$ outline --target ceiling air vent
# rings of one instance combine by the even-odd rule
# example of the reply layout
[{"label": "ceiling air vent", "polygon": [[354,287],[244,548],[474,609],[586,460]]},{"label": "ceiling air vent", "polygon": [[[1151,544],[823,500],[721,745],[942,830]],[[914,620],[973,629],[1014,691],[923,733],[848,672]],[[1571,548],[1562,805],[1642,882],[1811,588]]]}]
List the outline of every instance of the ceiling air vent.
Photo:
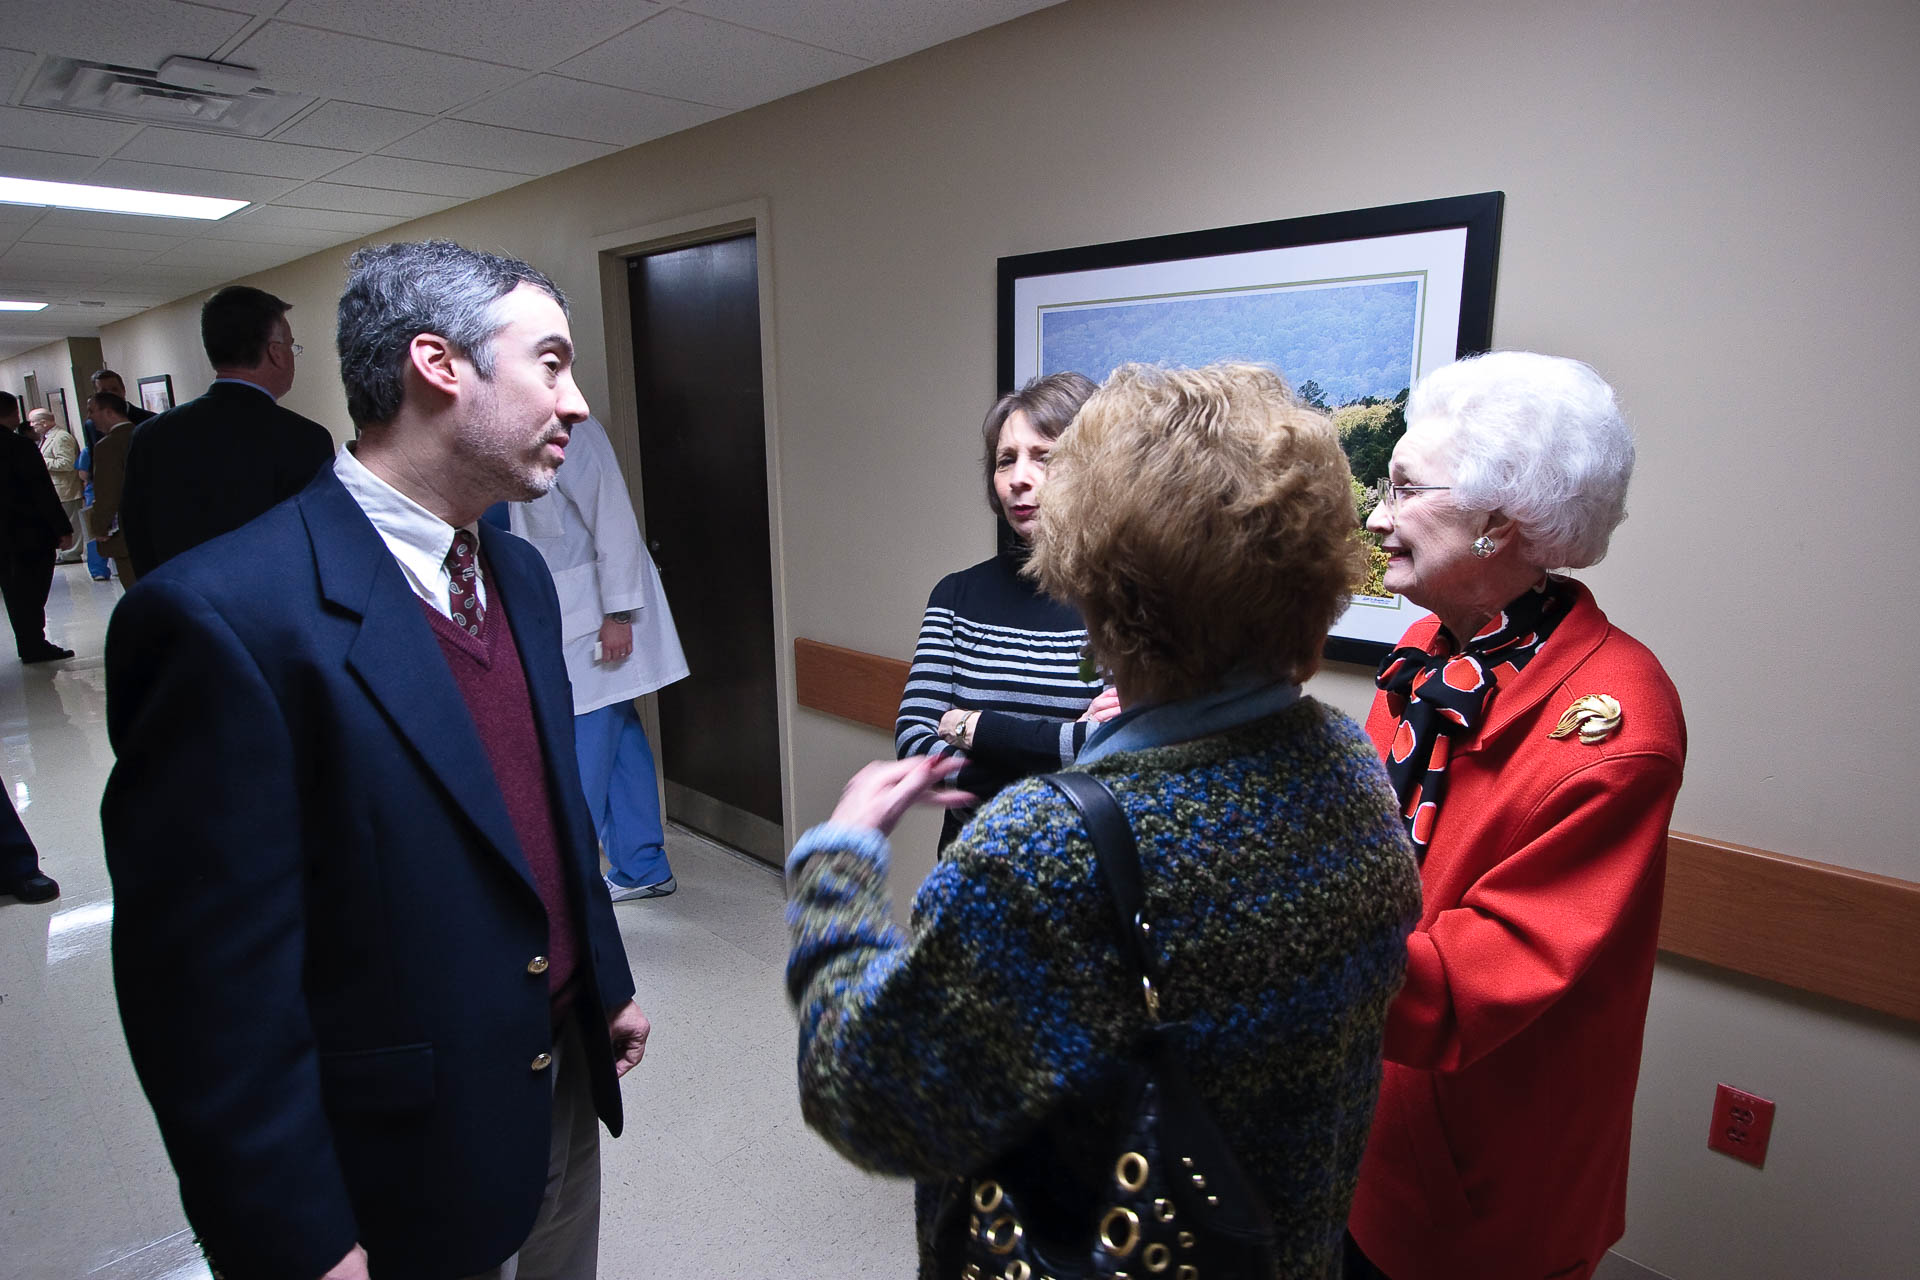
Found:
[{"label": "ceiling air vent", "polygon": [[248,68],[179,57],[169,59],[156,71],[56,58],[46,59],[22,100],[22,106],[49,108],[124,121],[255,137],[263,137],[316,99],[311,95],[276,92],[257,85],[257,74]]}]

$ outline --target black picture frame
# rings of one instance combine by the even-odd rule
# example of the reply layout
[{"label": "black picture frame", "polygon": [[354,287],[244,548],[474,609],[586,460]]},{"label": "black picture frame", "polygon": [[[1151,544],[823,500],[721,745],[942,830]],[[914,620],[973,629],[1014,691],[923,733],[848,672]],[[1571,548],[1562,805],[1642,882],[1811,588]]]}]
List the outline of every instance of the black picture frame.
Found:
[{"label": "black picture frame", "polygon": [[[161,374],[140,378],[137,382],[139,402],[141,407],[156,414],[174,407],[175,401],[170,374]],[[151,385],[157,393],[150,396],[148,389]]]},{"label": "black picture frame", "polygon": [[[1329,283],[1275,277],[1275,264],[1287,259],[1271,251],[1305,250],[1310,257],[1378,259],[1384,269],[1350,278],[1416,281],[1415,335],[1452,327],[1452,343],[1414,341],[1408,385],[1428,369],[1490,348],[1504,192],[1494,191],[1424,201],[1193,231],[999,258],[996,281],[996,385],[1001,394],[1043,368],[1041,312],[1135,303],[1141,297],[1114,293],[1110,282],[1130,278],[1124,269],[1141,268],[1159,282],[1146,301],[1191,299]],[[1324,651],[1326,660],[1372,666],[1385,656],[1406,624],[1422,613],[1394,597],[1394,618],[1367,615],[1358,620],[1376,634],[1342,632],[1355,610],[1351,607],[1330,633]],[[1074,301],[1077,281],[1089,290],[1086,301]],[[1386,600],[1361,596],[1355,604],[1384,605]],[[1398,623],[1392,639],[1383,638],[1378,629]],[[1245,264],[1245,281],[1234,283],[1239,264]],[[1190,290],[1178,283],[1190,275],[1195,282]],[[1107,370],[1090,371],[1097,381]]]}]

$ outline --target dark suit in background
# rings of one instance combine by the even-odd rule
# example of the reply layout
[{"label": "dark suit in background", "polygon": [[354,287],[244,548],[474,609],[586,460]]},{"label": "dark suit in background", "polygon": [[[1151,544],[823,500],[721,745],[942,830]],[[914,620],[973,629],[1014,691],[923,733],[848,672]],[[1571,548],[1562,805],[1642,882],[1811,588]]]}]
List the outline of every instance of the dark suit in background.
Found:
[{"label": "dark suit in background", "polygon": [[132,565],[141,576],[183,551],[244,524],[304,488],[334,455],[333,439],[324,426],[278,405],[265,391],[238,381],[215,381],[204,394],[139,425],[130,450],[120,517]]},{"label": "dark suit in background", "polygon": [[73,531],[35,441],[12,430],[0,430],[0,588],[21,659],[42,659],[56,648],[45,637],[45,608],[54,573],[54,555],[59,539]]},{"label": "dark suit in background", "polygon": [[[143,579],[114,612],[107,644],[108,727],[117,758],[101,810],[115,897],[114,965],[126,1038],[178,1175],[187,1215],[216,1267],[230,1277],[318,1277],[360,1240],[376,1277],[424,1280],[471,1275],[496,1264],[526,1240],[546,1186],[551,1099],[548,919],[485,748],[420,602],[371,522],[331,470],[244,532],[208,543]],[[580,929],[574,985],[594,1109],[617,1135],[622,1110],[604,1011],[626,1003],[635,989],[599,870],[594,827],[580,790],[556,590],[537,551],[487,525],[480,532],[489,590],[503,604],[526,678],[571,909]]]}]

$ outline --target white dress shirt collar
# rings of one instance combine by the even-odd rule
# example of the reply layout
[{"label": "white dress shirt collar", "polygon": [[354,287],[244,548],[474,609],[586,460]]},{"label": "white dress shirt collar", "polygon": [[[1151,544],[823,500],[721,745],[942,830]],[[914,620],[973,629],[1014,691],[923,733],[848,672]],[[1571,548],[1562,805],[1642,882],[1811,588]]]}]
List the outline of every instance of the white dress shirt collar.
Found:
[{"label": "white dress shirt collar", "polygon": [[251,388],[261,393],[277,403],[278,397],[264,386],[246,379],[230,376],[224,376],[213,379],[213,383],[230,383]]},{"label": "white dress shirt collar", "polygon": [[[338,452],[334,466],[336,476],[365,513],[386,544],[415,594],[446,616],[452,617],[451,576],[445,562],[453,543],[455,528],[374,474],[354,456],[352,444]],[[477,582],[482,606],[488,601],[484,569]],[[477,523],[463,526],[478,539]]]}]

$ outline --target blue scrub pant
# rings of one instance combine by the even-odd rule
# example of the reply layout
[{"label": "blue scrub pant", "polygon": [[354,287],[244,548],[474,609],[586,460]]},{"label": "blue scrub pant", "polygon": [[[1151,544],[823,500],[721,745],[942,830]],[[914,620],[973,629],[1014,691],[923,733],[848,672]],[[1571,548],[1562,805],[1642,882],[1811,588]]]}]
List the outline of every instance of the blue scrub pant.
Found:
[{"label": "blue scrub pant", "polygon": [[671,873],[665,850],[654,759],[633,702],[624,701],[575,717],[576,748],[586,800],[616,881],[630,885],[648,885],[666,879]]},{"label": "blue scrub pant", "polygon": [[[90,539],[85,544],[85,557],[90,575],[97,580],[110,577],[110,561],[99,551],[96,540]],[[84,499],[88,507],[92,505],[94,495],[91,481],[84,488]]]}]

